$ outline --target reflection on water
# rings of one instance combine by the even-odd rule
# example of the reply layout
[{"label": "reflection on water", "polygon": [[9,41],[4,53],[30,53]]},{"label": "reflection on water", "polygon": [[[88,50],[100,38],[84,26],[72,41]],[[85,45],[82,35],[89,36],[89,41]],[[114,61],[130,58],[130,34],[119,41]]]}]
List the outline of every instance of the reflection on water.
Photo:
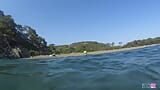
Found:
[{"label": "reflection on water", "polygon": [[107,54],[91,55],[87,56],[73,57],[60,58],[56,59],[40,60],[0,60],[0,90],[143,90],[142,87],[142,83],[150,83],[154,82],[156,83],[160,83],[160,46],[157,46],[153,47],[149,47],[147,48],[134,50],[118,52]]}]

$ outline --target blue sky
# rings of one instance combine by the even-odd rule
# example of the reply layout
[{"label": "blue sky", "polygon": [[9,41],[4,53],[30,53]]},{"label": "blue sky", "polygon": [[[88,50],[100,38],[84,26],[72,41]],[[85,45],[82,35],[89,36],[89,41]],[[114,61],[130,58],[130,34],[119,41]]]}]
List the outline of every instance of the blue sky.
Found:
[{"label": "blue sky", "polygon": [[125,42],[131,41],[136,39],[140,39],[152,37],[156,37],[160,36],[160,0],[0,0],[0,9],[6,13],[12,15],[16,22],[16,23],[33,27],[37,32],[38,34],[46,39],[48,43],[54,43],[59,45],[62,44],[69,44],[74,42],[83,41],[97,41],[106,43],[109,42],[120,42],[118,41]]}]

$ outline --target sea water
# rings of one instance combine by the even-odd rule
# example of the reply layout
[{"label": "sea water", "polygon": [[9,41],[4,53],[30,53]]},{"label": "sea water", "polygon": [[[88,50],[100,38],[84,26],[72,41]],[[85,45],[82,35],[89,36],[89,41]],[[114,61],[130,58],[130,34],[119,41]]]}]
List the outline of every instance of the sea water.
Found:
[{"label": "sea water", "polygon": [[107,54],[92,55],[75,57],[56,58],[52,59],[27,60],[20,59],[18,60],[0,60],[0,90],[152,90],[154,89],[146,89],[150,87],[144,87],[152,83],[156,83],[156,88],[155,90],[159,90],[160,80],[160,46],[156,46],[150,47],[140,49],[124,51]]}]

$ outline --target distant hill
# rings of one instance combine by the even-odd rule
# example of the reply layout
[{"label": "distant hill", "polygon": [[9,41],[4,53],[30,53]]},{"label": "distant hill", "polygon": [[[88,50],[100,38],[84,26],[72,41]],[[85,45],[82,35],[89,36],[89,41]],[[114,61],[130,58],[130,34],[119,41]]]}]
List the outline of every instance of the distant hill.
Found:
[{"label": "distant hill", "polygon": [[54,52],[61,53],[73,53],[86,51],[90,52],[95,51],[108,50],[121,48],[121,46],[114,46],[111,44],[107,44],[101,43],[94,41],[84,41],[82,42],[73,43],[69,45],[67,45],[55,46],[54,50],[56,51]]},{"label": "distant hill", "polygon": [[106,44],[97,42],[90,41],[87,41],[83,42],[79,42],[71,44],[70,47],[72,47],[76,49],[76,52],[83,52],[84,50],[89,51],[95,51],[102,50],[106,50],[111,48],[111,46]]},{"label": "distant hill", "polygon": [[130,42],[126,43],[128,44],[122,45],[122,42],[119,42],[119,45],[115,46],[114,43],[115,42],[105,44],[103,43],[96,42],[90,41],[79,42],[70,44],[71,45],[67,45],[53,46],[55,45],[49,47],[52,47],[52,51],[55,53],[73,53],[80,52],[82,53],[84,51],[93,52],[91,51],[95,51],[110,50],[123,48],[127,48],[141,46],[156,44],[160,44],[160,37],[156,37],[158,38],[150,38],[141,40],[137,40]]},{"label": "distant hill", "polygon": [[160,44],[160,37],[155,37],[157,38],[151,38],[140,40],[135,40],[131,42],[128,42],[126,45],[122,46],[127,48],[130,47],[134,47],[147,45],[158,44]]},{"label": "distant hill", "polygon": [[47,42],[42,37],[38,36],[38,35],[34,29],[28,26],[24,26],[16,24],[13,18],[9,15],[5,15],[2,10],[1,12],[0,10],[0,58],[4,57],[9,58],[21,58],[30,57],[32,55],[48,54]]}]

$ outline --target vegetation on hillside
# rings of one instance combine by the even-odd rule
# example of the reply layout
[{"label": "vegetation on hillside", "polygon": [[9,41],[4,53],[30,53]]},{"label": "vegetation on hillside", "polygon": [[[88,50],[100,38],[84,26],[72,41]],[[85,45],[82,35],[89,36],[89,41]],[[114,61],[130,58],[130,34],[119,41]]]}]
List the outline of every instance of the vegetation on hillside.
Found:
[{"label": "vegetation on hillside", "polygon": [[[65,54],[70,53],[74,53],[86,51],[90,52],[94,51],[109,50],[123,48],[120,46],[114,46],[111,42],[111,44],[108,43],[106,44],[93,41],[83,41],[85,42],[81,42],[73,43],[69,45],[64,45],[56,46],[50,45],[49,47],[53,46],[52,47],[52,48],[50,48],[51,50],[50,51],[54,51],[54,52],[58,54],[63,53]],[[53,49],[53,50],[51,49],[53,48]]]},{"label": "vegetation on hillside", "polygon": [[8,57],[12,58],[17,57],[28,57],[33,54],[34,55],[46,54],[50,53],[48,51],[47,43],[44,38],[43,38],[39,36],[38,35],[34,29],[28,26],[24,26],[16,24],[14,20],[10,15],[5,15],[1,10],[0,12],[0,57]]},{"label": "vegetation on hillside", "polygon": [[[54,53],[60,54],[61,53],[73,53],[86,51],[90,52],[94,51],[109,50],[117,49],[126,48],[141,46],[148,45],[156,44],[160,44],[160,37],[156,37],[158,38],[150,38],[141,40],[137,40],[130,42],[126,43],[128,44],[122,45],[124,43],[120,42],[118,44],[120,45],[113,45],[115,44],[114,42],[105,44],[104,43],[100,43],[91,41],[79,42],[68,45],[54,46],[56,45],[52,46]],[[52,50],[51,47],[50,49]]]},{"label": "vegetation on hillside", "polygon": [[150,38],[141,40],[137,40],[130,42],[129,41],[126,45],[122,46],[128,48],[130,47],[134,47],[147,45],[158,44],[160,44],[160,37],[155,37],[157,38]]}]

